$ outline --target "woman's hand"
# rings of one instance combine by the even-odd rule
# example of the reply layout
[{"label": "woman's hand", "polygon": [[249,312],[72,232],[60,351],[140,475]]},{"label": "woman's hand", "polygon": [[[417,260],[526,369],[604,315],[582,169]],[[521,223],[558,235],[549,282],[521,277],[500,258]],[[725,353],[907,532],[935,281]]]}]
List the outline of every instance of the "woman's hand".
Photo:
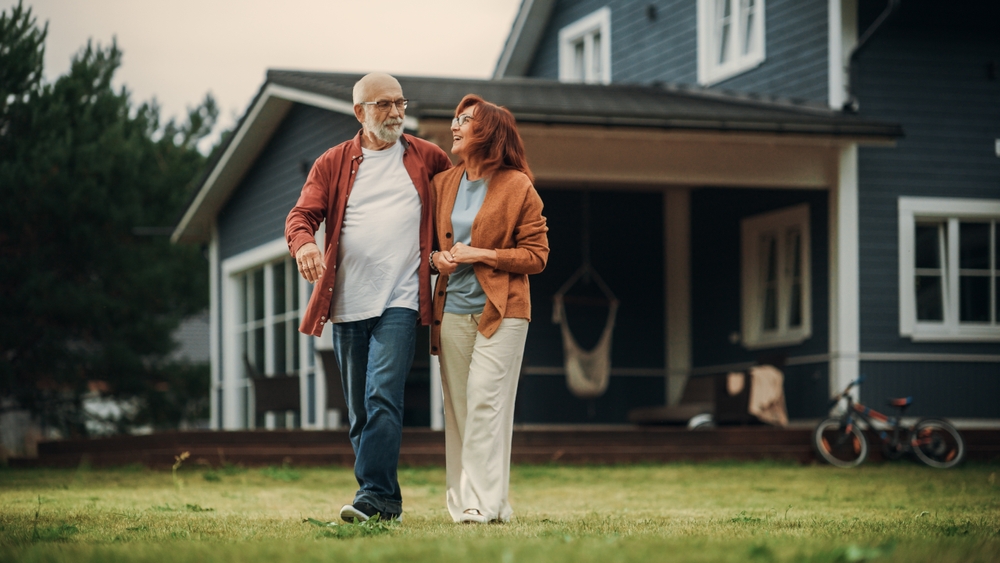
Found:
[{"label": "woman's hand", "polygon": [[470,264],[478,262],[484,263],[492,267],[496,267],[497,263],[497,254],[495,250],[475,248],[462,243],[458,243],[451,248],[450,254],[454,262],[462,264]]},{"label": "woman's hand", "polygon": [[458,265],[449,251],[440,251],[433,254],[433,262],[440,274],[449,275],[454,272]]}]

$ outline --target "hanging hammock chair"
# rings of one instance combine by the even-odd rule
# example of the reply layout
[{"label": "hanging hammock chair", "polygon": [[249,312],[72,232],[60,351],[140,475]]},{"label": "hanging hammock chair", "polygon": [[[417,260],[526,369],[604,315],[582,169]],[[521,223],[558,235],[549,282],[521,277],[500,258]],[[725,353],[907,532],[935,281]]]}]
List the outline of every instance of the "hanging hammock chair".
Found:
[{"label": "hanging hammock chair", "polygon": [[[610,379],[612,338],[619,301],[589,263],[585,262],[563,285],[554,296],[553,313],[553,323],[560,324],[564,354],[564,364],[567,386],[573,395],[579,398],[593,398],[603,395],[607,388]],[[609,309],[604,329],[595,347],[590,350],[584,350],[577,342],[568,325],[565,309],[566,292],[585,276],[589,276],[605,295]]]},{"label": "hanging hammock chair", "polygon": [[[578,398],[590,399],[604,395],[610,379],[612,338],[619,302],[614,294],[590,263],[589,242],[589,192],[583,191],[581,205],[582,216],[581,231],[583,264],[562,286],[553,297],[553,323],[560,325],[563,344],[565,370],[567,386],[571,393]],[[595,347],[590,350],[585,350],[578,344],[569,327],[565,307],[566,300],[577,300],[565,294],[581,279],[585,281],[593,280],[606,298],[596,304],[608,306],[608,314],[604,329]],[[593,299],[583,299],[587,304],[595,304]]]}]

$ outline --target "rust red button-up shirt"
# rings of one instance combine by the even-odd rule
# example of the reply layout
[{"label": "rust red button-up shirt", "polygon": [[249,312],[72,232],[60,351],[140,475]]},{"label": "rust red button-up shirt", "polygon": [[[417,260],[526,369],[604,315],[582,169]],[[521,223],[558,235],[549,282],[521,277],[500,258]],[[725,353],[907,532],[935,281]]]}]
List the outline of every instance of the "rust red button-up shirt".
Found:
[{"label": "rust red button-up shirt", "polygon": [[[323,251],[326,270],[315,285],[299,329],[303,333],[319,337],[328,319],[336,276],[339,240],[348,201],[359,167],[363,164],[360,132],[354,138],[330,149],[317,159],[312,168],[295,207],[291,210],[286,220],[285,236],[293,258],[302,245],[315,241],[315,234],[320,224],[326,219],[326,233]],[[432,315],[429,265],[427,259],[433,243],[433,217],[434,205],[430,182],[435,174],[451,168],[451,163],[444,151],[433,143],[405,134],[399,137],[404,149],[403,162],[422,202],[419,241],[421,257],[419,271],[421,324],[430,325]]]}]

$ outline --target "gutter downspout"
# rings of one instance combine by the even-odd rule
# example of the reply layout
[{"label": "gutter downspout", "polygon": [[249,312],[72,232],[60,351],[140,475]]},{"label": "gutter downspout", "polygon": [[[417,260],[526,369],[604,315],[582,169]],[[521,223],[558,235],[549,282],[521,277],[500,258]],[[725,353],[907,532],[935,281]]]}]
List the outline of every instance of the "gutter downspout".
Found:
[{"label": "gutter downspout", "polygon": [[896,12],[901,4],[901,0],[888,0],[885,8],[882,12],[862,35],[848,57],[848,73],[847,98],[843,106],[843,110],[857,113],[860,108],[860,103],[855,93],[856,68],[859,55],[876,31],[881,27],[884,22]]}]

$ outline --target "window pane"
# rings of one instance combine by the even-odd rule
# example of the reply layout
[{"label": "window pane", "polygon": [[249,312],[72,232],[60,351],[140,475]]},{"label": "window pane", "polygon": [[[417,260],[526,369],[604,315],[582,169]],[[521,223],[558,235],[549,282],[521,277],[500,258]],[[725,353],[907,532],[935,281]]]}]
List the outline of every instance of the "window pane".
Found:
[{"label": "window pane", "polygon": [[717,44],[719,49],[718,56],[718,63],[722,64],[728,61],[729,40],[729,36],[731,32],[731,0],[718,0],[716,6],[716,15],[718,22],[717,27],[718,31]]},{"label": "window pane", "polygon": [[802,236],[798,228],[789,230],[786,236],[786,263],[788,268],[789,290],[789,328],[802,326],[802,281],[803,277],[801,255]]},{"label": "window pane", "polygon": [[264,341],[264,328],[261,327],[253,330],[253,358],[252,356],[253,365],[259,375],[264,373],[265,342]]},{"label": "window pane", "polygon": [[960,263],[960,269],[990,269],[989,256],[990,244],[990,223],[968,223],[962,222],[959,227]]},{"label": "window pane", "polygon": [[281,261],[273,265],[274,283],[274,312],[276,316],[286,311],[285,286],[286,288],[285,262]]},{"label": "window pane", "polygon": [[591,58],[592,58],[593,75],[592,76],[593,81],[599,81],[602,72],[601,63],[602,63],[601,56],[601,37],[600,33],[595,33],[593,37]]},{"label": "window pane", "polygon": [[773,234],[764,234],[761,238],[761,246],[762,254],[760,263],[764,265],[763,278],[763,293],[762,316],[764,330],[775,330],[778,326],[777,303],[777,240]]},{"label": "window pane", "polygon": [[239,281],[239,321],[241,324],[245,324],[248,316],[247,311],[248,303],[247,299],[248,283],[248,275],[241,275]]},{"label": "window pane", "polygon": [[943,321],[942,291],[941,276],[916,276],[916,285],[915,290],[917,305],[917,320],[922,321]]},{"label": "window pane", "polygon": [[289,304],[289,310],[297,311],[299,308],[298,287],[299,289],[299,276],[296,268],[290,266],[291,276],[290,274],[291,294],[291,300]]},{"label": "window pane", "polygon": [[[994,266],[997,271],[1000,271],[1000,222],[993,222],[994,232]],[[998,295],[998,299],[1000,299],[1000,295]],[[998,316],[998,320],[1000,320],[1000,316]]]},{"label": "window pane", "polygon": [[254,320],[260,320],[264,318],[264,272],[262,268],[253,271],[253,283],[252,287],[253,293],[253,300],[254,304],[251,318]]},{"label": "window pane", "polygon": [[915,268],[928,268],[933,269],[940,268],[939,243],[939,225],[917,225],[915,231],[916,246],[915,251]]},{"label": "window pane", "polygon": [[299,333],[298,329],[299,319],[293,319],[291,322],[291,345],[289,348],[289,352],[292,356],[292,371],[297,373],[300,368],[299,339]]},{"label": "window pane", "polygon": [[312,425],[316,423],[316,388],[315,373],[309,373],[307,377],[307,416],[308,424]]},{"label": "window pane", "polygon": [[790,287],[791,292],[789,308],[789,328],[797,328],[801,326],[802,322],[802,284],[797,282]]},{"label": "window pane", "polygon": [[960,281],[960,321],[965,322],[989,322],[990,291],[989,286],[990,278],[986,276],[961,276]]},{"label": "window pane", "polygon": [[742,5],[743,9],[741,14],[742,20],[742,27],[743,47],[742,52],[744,55],[749,53],[754,44],[754,23],[756,15],[754,5],[754,0],[743,0]]},{"label": "window pane", "polygon": [[573,74],[574,79],[581,80],[583,79],[585,66],[584,51],[584,43],[581,39],[578,43],[574,44],[574,51]]},{"label": "window pane", "polygon": [[280,322],[275,324],[274,331],[274,373],[279,374],[286,373],[287,369],[286,364],[286,323]]}]

